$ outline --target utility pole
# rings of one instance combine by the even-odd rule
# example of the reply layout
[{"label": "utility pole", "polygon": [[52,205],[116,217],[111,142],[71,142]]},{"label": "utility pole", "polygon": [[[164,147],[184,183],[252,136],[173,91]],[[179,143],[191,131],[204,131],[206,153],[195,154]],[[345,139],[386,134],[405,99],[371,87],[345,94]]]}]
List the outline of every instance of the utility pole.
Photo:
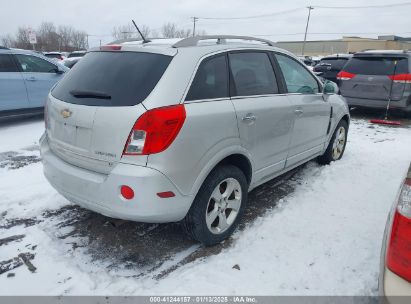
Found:
[{"label": "utility pole", "polygon": [[307,8],[309,11],[307,21],[305,32],[303,45],[302,50],[302,56],[304,56],[306,40],[307,36],[308,29],[310,18],[311,10],[315,9],[314,8],[313,6],[308,6]]},{"label": "utility pole", "polygon": [[196,22],[197,22],[199,18],[197,17],[191,17],[193,20],[193,38],[195,36],[196,26]]}]

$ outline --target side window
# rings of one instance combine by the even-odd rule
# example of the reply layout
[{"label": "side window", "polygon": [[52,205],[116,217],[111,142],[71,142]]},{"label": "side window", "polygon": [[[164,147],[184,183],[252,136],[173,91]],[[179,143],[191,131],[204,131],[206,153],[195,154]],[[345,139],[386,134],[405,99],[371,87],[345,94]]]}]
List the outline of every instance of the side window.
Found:
[{"label": "side window", "polygon": [[18,55],[15,55],[21,67],[21,71],[24,72],[31,72],[50,73],[54,73],[56,68],[56,66],[49,62],[40,58],[34,56],[17,54]]},{"label": "side window", "polygon": [[0,72],[18,72],[18,69],[16,65],[13,60],[12,56],[7,54],[1,54],[0,57]]},{"label": "side window", "polygon": [[229,54],[230,67],[234,82],[235,88],[234,96],[246,96],[257,95],[274,94],[278,93],[278,88],[277,83],[271,62],[267,53],[261,52],[243,52],[239,53],[235,53]]},{"label": "side window", "polygon": [[186,98],[187,101],[197,100],[204,99],[223,98],[229,96],[228,89],[228,75],[227,64],[225,55],[221,55],[219,56],[204,60],[200,65],[198,69],[189,91]]},{"label": "side window", "polygon": [[319,87],[318,83],[314,77],[299,62],[288,57],[283,55],[275,54],[285,79],[286,85],[289,93],[314,94],[319,92]]}]

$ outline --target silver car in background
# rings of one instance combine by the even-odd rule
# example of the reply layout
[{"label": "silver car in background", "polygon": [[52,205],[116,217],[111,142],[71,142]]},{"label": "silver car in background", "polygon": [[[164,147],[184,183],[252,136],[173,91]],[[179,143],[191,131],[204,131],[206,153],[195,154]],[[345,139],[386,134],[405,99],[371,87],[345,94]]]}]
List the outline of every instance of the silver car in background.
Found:
[{"label": "silver car in background", "polygon": [[293,55],[275,47],[270,41],[249,37],[225,36],[200,36],[181,40],[171,45],[163,41],[122,45],[109,45],[89,51],[85,56],[50,93],[47,104],[46,131],[41,139],[41,151],[45,175],[54,188],[70,201],[110,217],[153,223],[174,222],[182,221],[184,228],[190,236],[206,245],[215,244],[225,239],[233,232],[241,218],[247,201],[247,193],[256,187],[314,158],[324,165],[341,158],[345,148],[350,117],[346,103],[337,93],[338,89],[332,82],[324,84]]}]

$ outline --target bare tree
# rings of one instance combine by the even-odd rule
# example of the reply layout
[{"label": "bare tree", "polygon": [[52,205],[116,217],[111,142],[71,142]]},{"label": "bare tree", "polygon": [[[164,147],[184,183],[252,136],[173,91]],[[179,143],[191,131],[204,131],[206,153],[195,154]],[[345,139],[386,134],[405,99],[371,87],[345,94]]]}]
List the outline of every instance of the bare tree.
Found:
[{"label": "bare tree", "polygon": [[17,48],[28,49],[32,48],[31,47],[31,44],[30,44],[28,32],[29,28],[27,27],[19,27],[16,34],[15,44],[13,46]]},{"label": "bare tree", "polygon": [[[131,24],[126,24],[128,25],[115,26],[112,31],[112,34],[115,39],[126,39],[135,38],[138,40],[142,39],[141,38],[138,32],[135,27]],[[145,25],[140,25],[139,28],[145,38],[150,37],[152,36],[152,32],[149,26]]]},{"label": "bare tree", "polygon": [[129,24],[126,25],[114,26],[112,32],[113,37],[116,39],[126,39],[133,38],[135,35],[135,30],[134,26],[133,26]]},{"label": "bare tree", "polygon": [[83,31],[77,31],[77,30],[73,32],[71,41],[72,47],[78,50],[85,49],[89,48],[88,47],[87,38],[87,33]]},{"label": "bare tree", "polygon": [[55,25],[51,22],[43,22],[40,26],[37,31],[38,49],[45,51],[55,50],[59,50],[60,48],[60,37],[58,33],[57,35],[57,30]]},{"label": "bare tree", "polygon": [[13,37],[11,36],[13,35],[8,34],[6,35],[1,37],[0,40],[0,45],[6,47],[13,47],[15,45],[15,41]]},{"label": "bare tree", "polygon": [[190,29],[178,29],[175,23],[170,23],[170,22],[163,25],[161,30],[162,32],[162,36],[165,38],[185,38],[191,35],[191,33],[192,33]]},{"label": "bare tree", "polygon": [[71,44],[72,40],[73,32],[74,34],[75,30],[72,26],[59,26],[58,29],[57,33],[58,33],[60,41],[59,40],[60,44],[61,50],[67,51],[71,51],[73,49]]}]

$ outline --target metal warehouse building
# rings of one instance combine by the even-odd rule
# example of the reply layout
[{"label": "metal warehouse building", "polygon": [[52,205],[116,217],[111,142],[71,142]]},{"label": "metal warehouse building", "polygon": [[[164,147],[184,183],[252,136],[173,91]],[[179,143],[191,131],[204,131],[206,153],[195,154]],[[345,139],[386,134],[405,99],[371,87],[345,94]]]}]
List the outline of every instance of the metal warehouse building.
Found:
[{"label": "metal warehouse building", "polygon": [[[327,55],[337,53],[351,53],[371,49],[382,49],[405,50],[411,50],[411,37],[407,38],[391,35],[387,36],[379,36],[378,39],[355,37],[344,37],[341,39],[334,40],[308,41],[306,42],[304,55],[316,56],[317,55]],[[281,41],[277,42],[277,46],[298,55],[302,54],[303,41]]]}]

